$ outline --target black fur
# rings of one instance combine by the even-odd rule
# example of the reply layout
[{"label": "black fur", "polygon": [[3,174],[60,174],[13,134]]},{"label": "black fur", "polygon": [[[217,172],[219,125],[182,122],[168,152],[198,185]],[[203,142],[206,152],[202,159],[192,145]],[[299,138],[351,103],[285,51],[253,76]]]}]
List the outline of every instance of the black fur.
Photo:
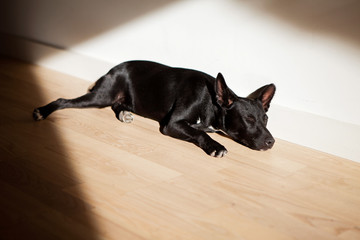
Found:
[{"label": "black fur", "polygon": [[227,152],[224,146],[213,140],[206,132],[218,130],[223,132],[234,140],[252,149],[259,150],[266,150],[271,148],[275,141],[266,127],[267,119],[266,113],[275,92],[275,85],[269,84],[257,90],[246,98],[237,97],[227,86],[223,77],[220,72],[215,79],[209,75],[199,71],[181,68],[174,68],[153,62],[145,61],[128,61],[115,67],[97,81],[87,94],[74,99],[59,99],[34,110],[33,116],[35,120],[41,120],[46,118],[54,111],[67,108],[102,108],[110,106],[118,119],[121,112],[128,111],[158,121],[160,125],[160,131],[165,135],[191,142],[203,149],[207,154],[218,157],[224,156]]}]

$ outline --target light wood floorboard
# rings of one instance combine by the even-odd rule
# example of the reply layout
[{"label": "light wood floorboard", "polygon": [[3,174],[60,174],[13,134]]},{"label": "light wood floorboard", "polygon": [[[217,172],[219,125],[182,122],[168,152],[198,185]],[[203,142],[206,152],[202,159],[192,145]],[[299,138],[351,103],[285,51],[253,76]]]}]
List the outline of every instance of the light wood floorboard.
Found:
[{"label": "light wood floorboard", "polygon": [[59,97],[72,98],[85,93],[89,83],[85,81],[37,66],[2,58],[0,66],[0,239],[141,239],[145,240],[202,239],[244,239],[248,240],[271,239],[360,239],[360,164],[277,139],[274,149],[264,152],[252,151],[226,138],[215,134],[210,135],[228,148],[229,154],[221,159],[209,157],[200,149],[191,144],[164,136],[160,133],[156,122],[137,116],[132,124],[121,123],[115,118],[111,109],[62,110],[53,114],[46,121],[34,122],[31,117],[33,108],[43,105]]}]

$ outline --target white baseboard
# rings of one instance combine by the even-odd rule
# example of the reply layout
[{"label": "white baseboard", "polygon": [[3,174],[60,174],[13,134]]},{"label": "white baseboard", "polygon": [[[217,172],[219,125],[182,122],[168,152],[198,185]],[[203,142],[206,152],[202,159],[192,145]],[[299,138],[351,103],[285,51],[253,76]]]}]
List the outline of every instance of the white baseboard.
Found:
[{"label": "white baseboard", "polygon": [[[269,113],[270,119],[268,127],[274,136],[281,139],[328,153],[355,161],[360,163],[360,146],[357,139],[360,134],[360,125],[355,125],[300,111],[276,105],[272,105]],[[58,71],[90,81],[95,81],[117,63],[112,63],[60,49],[17,37],[4,34],[0,34],[0,54],[10,56]]]},{"label": "white baseboard", "polygon": [[360,162],[360,147],[358,138],[360,135],[360,126],[353,124],[343,122],[321,116],[276,105],[272,105],[269,111],[269,129],[275,137],[291,142],[318,150],[328,153],[354,161]]}]

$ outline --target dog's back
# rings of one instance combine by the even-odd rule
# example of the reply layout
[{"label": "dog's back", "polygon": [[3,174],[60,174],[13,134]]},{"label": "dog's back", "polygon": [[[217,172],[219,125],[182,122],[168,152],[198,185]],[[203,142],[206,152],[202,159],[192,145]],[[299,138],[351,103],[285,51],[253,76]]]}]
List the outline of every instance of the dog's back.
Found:
[{"label": "dog's back", "polygon": [[195,70],[180,68],[175,68],[153,62],[145,61],[129,61],[121,64],[110,70],[106,75],[99,79],[91,91],[109,92],[115,103],[121,105],[124,109],[157,121],[162,121],[171,111],[175,104],[181,104],[184,108],[189,107],[198,101],[204,106],[206,101],[210,103],[213,101],[212,96],[214,96],[214,85],[215,79],[207,74]]}]

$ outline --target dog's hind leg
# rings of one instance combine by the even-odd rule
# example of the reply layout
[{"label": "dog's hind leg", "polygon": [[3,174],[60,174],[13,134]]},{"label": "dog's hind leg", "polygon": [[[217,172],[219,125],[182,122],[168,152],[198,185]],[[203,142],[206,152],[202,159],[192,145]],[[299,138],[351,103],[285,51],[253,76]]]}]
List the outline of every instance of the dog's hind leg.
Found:
[{"label": "dog's hind leg", "polygon": [[111,107],[115,114],[116,118],[122,122],[129,123],[131,123],[133,120],[133,116],[131,112],[121,104],[117,102],[113,104],[112,107]]},{"label": "dog's hind leg", "polygon": [[112,99],[108,96],[106,94],[102,94],[98,92],[91,92],[84,95],[74,99],[68,99],[60,98],[42,107],[36,108],[33,112],[33,116],[34,120],[42,120],[46,118],[55,111],[67,108],[103,108],[112,105]]}]

